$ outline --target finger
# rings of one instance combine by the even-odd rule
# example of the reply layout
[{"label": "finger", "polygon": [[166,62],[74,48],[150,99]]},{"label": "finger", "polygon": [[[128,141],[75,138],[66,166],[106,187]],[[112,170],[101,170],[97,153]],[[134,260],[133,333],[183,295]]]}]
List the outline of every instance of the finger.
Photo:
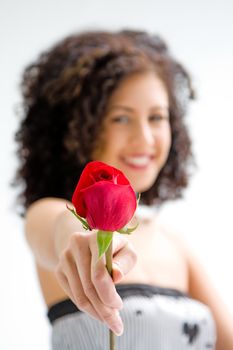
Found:
[{"label": "finger", "polygon": [[125,236],[125,235],[115,232],[113,236],[112,245],[113,243],[113,255],[123,248],[124,246],[128,244],[128,240]]},{"label": "finger", "polygon": [[[91,253],[89,249],[86,244],[81,244],[81,241],[88,238],[82,235],[78,239],[77,249],[75,249],[75,245],[73,245],[73,249],[77,253],[73,255],[76,263],[76,265],[84,293],[98,314],[102,319],[108,326],[110,328],[118,335],[122,334],[123,329],[123,325],[119,313],[117,309],[106,306],[100,299],[94,286],[91,280]],[[96,242],[96,235],[92,235],[95,240]],[[111,278],[110,281],[112,283]],[[79,248],[82,247],[82,249]]]},{"label": "finger", "polygon": [[71,299],[78,308],[82,311],[86,312],[92,316],[92,317],[101,321],[102,321],[102,319],[96,311],[89,300],[86,296],[83,289],[76,265],[72,257],[68,251],[64,253],[63,264],[62,262],[63,272],[64,274],[68,284],[67,293],[70,289],[70,293]]},{"label": "finger", "polygon": [[137,260],[137,256],[135,251],[131,243],[127,242],[128,243],[123,246],[123,248],[118,251],[114,254],[113,259],[113,279],[114,283],[118,283],[128,272],[132,270],[132,269],[135,265]]},{"label": "finger", "polygon": [[98,252],[96,239],[91,242],[90,247],[92,251],[91,272],[91,280],[94,285],[99,298],[104,304],[112,308],[122,309],[123,305],[122,299],[120,297],[117,292],[114,284],[112,278],[107,270],[104,257],[100,258],[98,256]]},{"label": "finger", "polygon": [[67,295],[72,301],[75,305],[76,304],[73,294],[69,286],[69,283],[67,278],[63,272],[59,270],[56,271],[55,274],[60,285]]}]

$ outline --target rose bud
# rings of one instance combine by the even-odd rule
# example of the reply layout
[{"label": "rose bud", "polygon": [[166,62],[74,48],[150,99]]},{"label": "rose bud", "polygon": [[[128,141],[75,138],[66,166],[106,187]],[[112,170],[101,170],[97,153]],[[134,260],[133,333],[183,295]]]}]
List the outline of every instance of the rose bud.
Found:
[{"label": "rose bud", "polygon": [[87,222],[91,229],[97,229],[105,231],[115,231],[124,227],[131,219],[136,209],[137,202],[135,193],[128,180],[123,173],[119,170],[102,162],[94,161],[87,164],[82,173],[73,195],[72,198],[72,202],[78,215],[86,219]]}]

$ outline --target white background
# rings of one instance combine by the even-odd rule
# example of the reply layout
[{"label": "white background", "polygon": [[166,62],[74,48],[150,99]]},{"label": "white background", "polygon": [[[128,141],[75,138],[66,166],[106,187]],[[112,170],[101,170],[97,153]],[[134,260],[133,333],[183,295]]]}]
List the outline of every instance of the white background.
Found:
[{"label": "white background", "polygon": [[227,306],[233,311],[233,303],[232,268],[233,264],[232,243],[232,204],[233,188],[231,180],[233,175],[232,162],[233,139],[232,135],[233,101],[233,2],[229,0],[178,1],[120,0],[116,1],[102,0],[98,1],[82,0],[41,0],[37,2],[32,0],[0,0],[0,61],[0,100],[1,157],[0,162],[0,215],[1,222],[0,271],[1,284],[0,291],[0,350],[22,349],[27,350],[48,350],[50,330],[46,317],[46,309],[41,297],[33,265],[33,259],[23,237],[23,223],[15,213],[14,203],[16,193],[8,186],[16,167],[13,136],[19,122],[15,114],[15,107],[19,101],[19,91],[18,87],[22,70],[30,62],[43,50],[62,37],[80,29],[118,29],[124,27],[144,29],[160,34],[167,40],[176,56],[184,62],[192,74],[199,99],[193,104],[188,117],[188,121],[195,146],[194,150],[197,158],[198,170],[183,201],[167,205],[162,212],[162,218],[182,232],[195,248]]}]

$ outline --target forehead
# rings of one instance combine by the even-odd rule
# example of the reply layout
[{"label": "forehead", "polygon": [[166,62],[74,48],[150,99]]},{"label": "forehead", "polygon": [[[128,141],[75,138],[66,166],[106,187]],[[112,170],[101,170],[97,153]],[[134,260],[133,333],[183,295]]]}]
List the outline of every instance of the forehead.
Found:
[{"label": "forehead", "polygon": [[163,107],[168,108],[169,103],[168,94],[165,85],[161,79],[153,72],[149,72],[145,73],[137,73],[123,79],[119,85],[112,94],[109,99],[108,104],[108,109],[120,104],[131,107],[135,107],[139,106],[143,104],[149,107],[154,105]]}]

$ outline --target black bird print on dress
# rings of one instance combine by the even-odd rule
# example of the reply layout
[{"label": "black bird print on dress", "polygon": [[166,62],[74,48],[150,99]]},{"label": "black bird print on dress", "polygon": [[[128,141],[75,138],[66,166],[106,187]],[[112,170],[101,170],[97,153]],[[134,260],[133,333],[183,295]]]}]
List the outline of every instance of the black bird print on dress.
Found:
[{"label": "black bird print on dress", "polygon": [[187,322],[186,321],[183,325],[183,332],[188,338],[189,345],[190,344],[192,344],[195,340],[197,337],[199,332],[199,328],[198,324],[191,324]]}]

